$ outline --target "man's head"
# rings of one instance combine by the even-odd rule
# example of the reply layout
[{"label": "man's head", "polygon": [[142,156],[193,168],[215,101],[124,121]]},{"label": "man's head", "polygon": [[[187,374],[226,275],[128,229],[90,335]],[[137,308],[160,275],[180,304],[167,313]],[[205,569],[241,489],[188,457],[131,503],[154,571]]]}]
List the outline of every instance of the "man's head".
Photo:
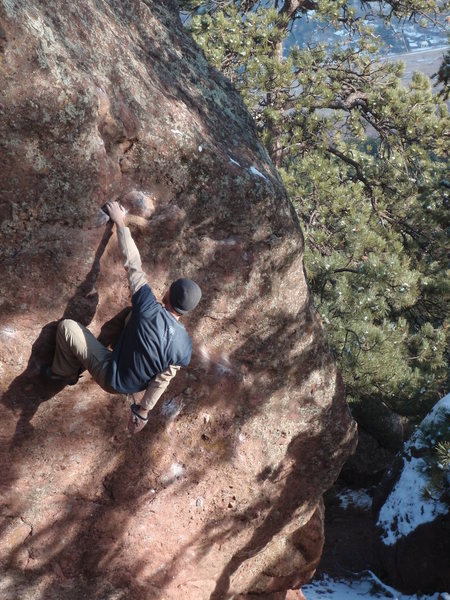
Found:
[{"label": "man's head", "polygon": [[196,283],[190,279],[184,278],[180,278],[172,283],[169,290],[169,299],[171,307],[180,315],[182,315],[194,309],[197,305],[201,298],[202,294],[201,290],[197,283]]}]

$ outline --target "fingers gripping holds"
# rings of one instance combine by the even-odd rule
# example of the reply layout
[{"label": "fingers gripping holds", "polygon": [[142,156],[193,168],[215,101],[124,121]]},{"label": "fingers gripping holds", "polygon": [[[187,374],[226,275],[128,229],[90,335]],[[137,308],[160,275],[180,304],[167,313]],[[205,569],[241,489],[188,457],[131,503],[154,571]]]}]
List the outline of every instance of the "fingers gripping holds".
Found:
[{"label": "fingers gripping holds", "polygon": [[130,408],[131,412],[128,423],[128,431],[133,434],[135,434],[142,430],[148,422],[149,416],[145,417],[139,414],[139,410],[140,406],[134,402]]}]

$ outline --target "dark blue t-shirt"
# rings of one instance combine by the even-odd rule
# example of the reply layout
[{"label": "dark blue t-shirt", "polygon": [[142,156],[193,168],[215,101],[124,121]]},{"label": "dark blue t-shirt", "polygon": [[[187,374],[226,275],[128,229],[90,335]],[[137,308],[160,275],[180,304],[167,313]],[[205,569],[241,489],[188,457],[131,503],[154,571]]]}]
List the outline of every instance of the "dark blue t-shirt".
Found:
[{"label": "dark blue t-shirt", "polygon": [[171,365],[188,366],[192,352],[192,342],[183,325],[178,322],[162,305],[158,303],[150,287],[146,284],[139,289],[132,297],[132,316],[124,329],[112,354],[112,358],[106,376],[107,384],[120,393],[132,393],[144,390],[156,375],[164,371]]}]

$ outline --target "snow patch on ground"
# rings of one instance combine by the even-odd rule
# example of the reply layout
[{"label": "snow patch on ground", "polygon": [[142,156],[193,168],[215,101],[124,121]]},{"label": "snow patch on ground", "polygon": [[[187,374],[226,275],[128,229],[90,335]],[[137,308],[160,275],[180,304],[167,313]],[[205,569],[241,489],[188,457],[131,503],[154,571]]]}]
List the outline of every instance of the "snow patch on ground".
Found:
[{"label": "snow patch on ground", "polygon": [[405,536],[412,532],[421,524],[433,521],[439,514],[446,514],[447,508],[444,503],[422,498],[422,491],[428,482],[425,476],[426,462],[422,459],[410,458],[409,462],[404,461],[404,466],[399,480],[383,506],[380,512],[377,524],[384,529],[383,544],[390,545],[395,543],[399,537]]},{"label": "snow patch on ground", "polygon": [[444,420],[446,416],[450,414],[450,392],[438,402],[436,404],[427,416],[423,420],[418,431],[413,435],[408,443],[408,446],[415,445],[413,442],[415,436],[421,436],[421,431],[423,427]]},{"label": "snow patch on ground", "polygon": [[422,493],[428,482],[426,471],[427,465],[424,459],[411,456],[411,449],[427,446],[425,439],[425,430],[432,424],[436,425],[450,414],[450,393],[438,402],[424,420],[405,446],[405,455],[402,472],[397,483],[380,511],[377,523],[384,531],[383,543],[390,546],[395,543],[399,537],[406,536],[424,523],[433,521],[437,516],[446,514],[449,510],[443,502],[423,498]]},{"label": "snow patch on ground", "polygon": [[345,489],[340,492],[337,497],[340,503],[340,507],[346,510],[349,508],[358,508],[362,510],[370,510],[372,506],[372,498],[367,491],[363,489],[357,490]]},{"label": "snow patch on ground", "polygon": [[354,579],[342,580],[333,579],[325,575],[324,577],[302,587],[302,591],[308,600],[322,600],[330,598],[334,600],[355,600],[359,598],[375,598],[381,600],[422,600],[450,600],[450,594],[442,593],[437,593],[430,595],[406,595],[399,592],[381,582],[373,573],[368,572],[368,574]]}]

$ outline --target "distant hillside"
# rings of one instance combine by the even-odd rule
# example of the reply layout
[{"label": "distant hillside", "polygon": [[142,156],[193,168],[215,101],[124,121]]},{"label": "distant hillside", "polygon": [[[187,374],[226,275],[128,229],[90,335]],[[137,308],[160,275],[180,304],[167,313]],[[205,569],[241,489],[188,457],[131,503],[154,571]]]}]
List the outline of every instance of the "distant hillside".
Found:
[{"label": "distant hillside", "polygon": [[[434,26],[422,27],[418,24],[401,22],[393,18],[390,26],[385,23],[382,18],[378,16],[364,19],[366,23],[371,24],[374,28],[375,34],[379,36],[383,42],[385,50],[390,54],[401,54],[420,50],[444,48],[447,44],[447,38],[444,26],[440,27]],[[309,44],[326,43],[331,46],[347,35],[345,31],[336,29],[321,21],[314,18],[315,11],[308,11],[305,18],[296,20],[285,45],[286,49],[293,45],[298,44],[301,48]]]}]

